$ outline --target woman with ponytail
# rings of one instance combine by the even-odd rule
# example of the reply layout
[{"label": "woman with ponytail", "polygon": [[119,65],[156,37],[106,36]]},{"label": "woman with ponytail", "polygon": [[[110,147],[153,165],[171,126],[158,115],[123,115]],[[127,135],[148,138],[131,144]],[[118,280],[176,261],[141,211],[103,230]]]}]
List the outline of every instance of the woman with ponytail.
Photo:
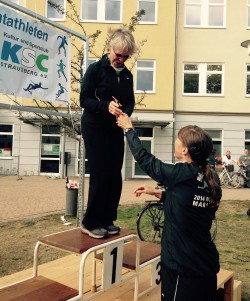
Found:
[{"label": "woman with ponytail", "polygon": [[179,130],[175,145],[175,157],[178,162],[174,164],[165,163],[155,157],[144,149],[133,127],[130,118],[125,114],[118,116],[117,124],[124,129],[127,140],[132,153],[139,165],[151,178],[167,187],[167,193],[160,195],[158,190],[142,185],[135,190],[137,197],[144,193],[154,195],[158,197],[164,197],[164,207],[165,219],[162,240],[161,263],[162,261],[161,276],[162,283],[161,294],[161,301],[215,301],[217,288],[217,274],[219,270],[219,254],[214,243],[211,241],[210,228],[220,201],[222,193],[218,176],[209,166],[208,158],[212,150],[212,140],[208,134],[199,127],[190,125]]}]

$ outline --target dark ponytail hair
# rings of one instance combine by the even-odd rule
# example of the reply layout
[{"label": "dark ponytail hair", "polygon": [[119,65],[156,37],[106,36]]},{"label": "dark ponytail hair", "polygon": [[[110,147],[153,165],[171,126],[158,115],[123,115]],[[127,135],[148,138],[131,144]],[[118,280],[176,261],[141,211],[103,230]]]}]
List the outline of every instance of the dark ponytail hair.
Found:
[{"label": "dark ponytail hair", "polygon": [[189,154],[194,163],[198,166],[199,170],[204,176],[208,184],[211,191],[211,197],[213,201],[213,206],[218,207],[221,197],[221,189],[219,180],[217,175],[215,171],[211,169],[208,163],[208,158],[212,151],[213,145],[211,137],[204,130],[197,126],[193,125],[189,125],[180,129],[178,133],[178,138],[181,140],[182,144],[188,148]]}]

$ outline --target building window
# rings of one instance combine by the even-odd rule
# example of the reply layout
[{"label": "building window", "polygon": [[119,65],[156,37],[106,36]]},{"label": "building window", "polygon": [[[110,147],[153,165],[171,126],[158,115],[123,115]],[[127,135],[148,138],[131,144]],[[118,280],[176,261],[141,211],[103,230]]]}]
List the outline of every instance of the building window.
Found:
[{"label": "building window", "polygon": [[210,136],[212,138],[213,144],[213,149],[217,150],[216,151],[216,155],[218,156],[222,156],[222,131],[220,130],[206,130],[206,131]]},{"label": "building window", "polygon": [[82,21],[95,22],[97,21],[102,22],[121,22],[121,9],[122,5],[121,4],[122,0],[81,0],[81,17]]},{"label": "building window", "polygon": [[136,64],[136,92],[142,93],[141,92],[153,93],[155,90],[155,61],[138,60]]},{"label": "building window", "polygon": [[225,27],[225,17],[226,0],[185,0],[185,26],[190,27]]},{"label": "building window", "polygon": [[247,26],[249,29],[250,25],[250,0],[248,0],[247,3],[247,14],[248,20],[247,18],[248,21]]},{"label": "building window", "polygon": [[[26,7],[26,0],[7,0],[21,6]],[[2,5],[1,3],[0,6]]]},{"label": "building window", "polygon": [[59,173],[60,153],[60,127],[56,125],[47,125],[42,127],[41,148],[41,163],[40,172],[43,173]]},{"label": "building window", "polygon": [[[134,129],[136,130],[138,136],[139,136],[143,146],[148,152],[153,153],[153,128],[138,128],[140,127]],[[140,168],[137,162],[136,162],[133,157],[133,177],[148,177],[146,173]]]},{"label": "building window", "polygon": [[245,66],[247,67],[246,69],[247,73],[246,80],[246,95],[249,96],[250,96],[250,65]]},{"label": "building window", "polygon": [[87,65],[87,69],[89,66],[90,65],[98,61],[100,59],[94,58],[88,58]]},{"label": "building window", "polygon": [[[78,162],[77,167],[77,175],[80,175],[81,171],[81,143],[82,139],[79,139],[81,140],[77,142],[77,150],[78,155],[77,162]],[[89,176],[90,172],[90,169],[88,159],[88,154],[86,152],[86,148],[85,150],[85,154],[84,152],[85,158],[85,163],[84,161],[85,167],[85,175]]]},{"label": "building window", "polygon": [[245,133],[245,149],[248,149],[250,154],[250,130],[246,130]]},{"label": "building window", "polygon": [[62,12],[61,9],[65,12],[66,10],[66,0],[53,0],[53,4],[54,3],[60,7],[60,11],[59,12],[57,8],[50,5],[49,6],[48,0],[46,2],[46,12],[47,18],[57,21],[65,21],[65,13]]},{"label": "building window", "polygon": [[223,95],[224,91],[223,85],[224,71],[224,65],[220,64],[194,63],[191,64],[184,64],[183,77],[183,94],[188,95],[186,94],[193,95],[210,95],[214,96],[219,95],[219,96]]},{"label": "building window", "polygon": [[157,17],[157,0],[139,0],[138,3],[138,10],[145,10],[145,15],[143,15],[140,21],[140,24],[145,23],[156,23]]},{"label": "building window", "polygon": [[13,145],[13,125],[0,124],[0,158],[7,158],[12,157]]}]

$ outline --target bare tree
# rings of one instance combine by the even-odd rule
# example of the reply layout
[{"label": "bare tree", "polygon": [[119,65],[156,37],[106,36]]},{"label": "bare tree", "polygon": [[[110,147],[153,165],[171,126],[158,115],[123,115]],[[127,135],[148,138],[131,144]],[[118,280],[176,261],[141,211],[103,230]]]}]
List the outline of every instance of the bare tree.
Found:
[{"label": "bare tree", "polygon": [[[44,101],[39,101],[33,99],[34,106],[41,110],[44,109],[56,112],[66,111],[70,114],[71,118],[68,118],[60,116],[53,116],[35,112],[28,112],[18,111],[18,118],[24,122],[41,127],[48,124],[59,125],[66,135],[79,141],[80,129],[80,117],[82,109],[80,108],[78,96],[71,96],[70,103],[67,108],[65,105],[53,104],[52,102]],[[89,46],[88,51],[91,56],[99,59],[105,54],[107,43],[107,38],[101,49],[96,46],[96,44],[102,33],[99,29],[92,33],[87,32],[81,19],[76,6],[71,0],[67,0],[69,9],[66,11],[52,0],[48,0],[48,4],[55,9],[61,14],[65,15],[67,19],[71,20],[75,27],[79,27],[77,31],[88,37]],[[71,87],[72,95],[79,95],[80,91],[80,86],[83,73],[84,51],[83,46],[79,47],[79,43],[77,44],[76,38],[72,36],[71,43],[72,48],[71,73]],[[135,15],[130,18],[130,22],[127,24],[122,24],[122,27],[127,28],[133,32],[135,31],[137,25],[145,13],[144,9],[136,12]],[[138,49],[132,58],[130,70],[134,68],[137,60],[141,54],[141,50],[146,41],[147,40],[137,41]],[[136,98],[136,106],[146,106],[143,102],[146,93],[143,93]],[[21,106],[17,98],[9,96],[12,102]]]}]

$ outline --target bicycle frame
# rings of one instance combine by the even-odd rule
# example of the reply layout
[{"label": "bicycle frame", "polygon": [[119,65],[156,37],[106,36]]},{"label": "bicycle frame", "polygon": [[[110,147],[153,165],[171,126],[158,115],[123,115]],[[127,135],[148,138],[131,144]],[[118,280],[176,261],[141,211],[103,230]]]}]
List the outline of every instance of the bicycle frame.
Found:
[{"label": "bicycle frame", "polygon": [[223,178],[226,174],[227,176],[231,181],[231,177],[225,165],[223,165],[223,169],[219,176],[219,178],[221,182],[222,185],[222,182]]},{"label": "bicycle frame", "polygon": [[223,165],[223,169],[219,176],[219,180],[220,178],[221,185],[225,185],[228,188],[238,188],[242,187],[242,182],[240,181],[240,177],[237,172],[229,172],[226,167],[227,166]]},{"label": "bicycle frame", "polygon": [[236,171],[236,172],[238,176],[242,178],[244,182],[241,184],[242,186],[247,185],[245,186],[250,187],[250,179],[248,176],[247,178],[246,171],[246,167],[245,165],[242,165],[238,167],[240,168]]}]

